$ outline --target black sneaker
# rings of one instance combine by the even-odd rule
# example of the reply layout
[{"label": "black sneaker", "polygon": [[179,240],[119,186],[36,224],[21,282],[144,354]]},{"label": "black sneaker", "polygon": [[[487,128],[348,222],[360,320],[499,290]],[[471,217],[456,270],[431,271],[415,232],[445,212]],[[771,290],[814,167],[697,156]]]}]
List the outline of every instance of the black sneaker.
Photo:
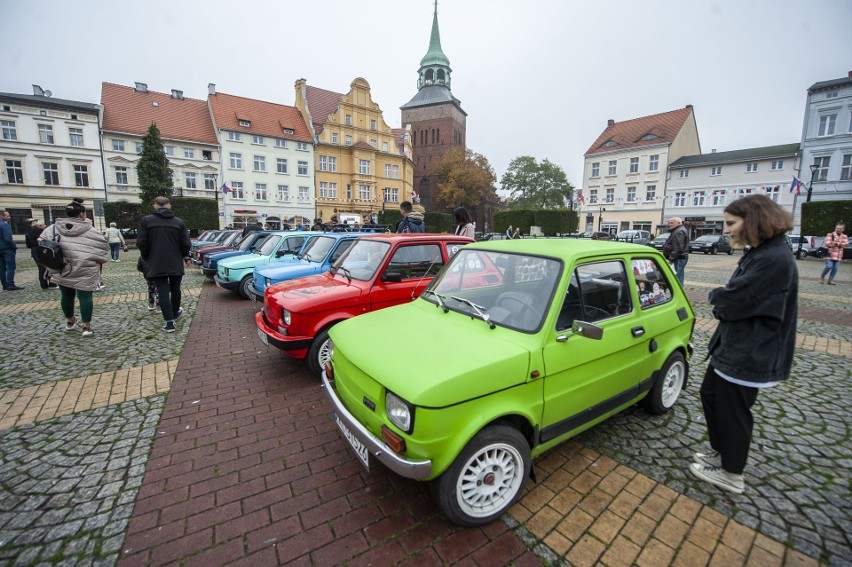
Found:
[{"label": "black sneaker", "polygon": [[176,332],[176,330],[175,323],[172,321],[168,321],[163,328],[164,331],[168,333],[172,333]]},{"label": "black sneaker", "polygon": [[180,307],[175,315],[175,320],[176,320],[181,317],[184,313],[184,310],[181,306],[181,309]]}]

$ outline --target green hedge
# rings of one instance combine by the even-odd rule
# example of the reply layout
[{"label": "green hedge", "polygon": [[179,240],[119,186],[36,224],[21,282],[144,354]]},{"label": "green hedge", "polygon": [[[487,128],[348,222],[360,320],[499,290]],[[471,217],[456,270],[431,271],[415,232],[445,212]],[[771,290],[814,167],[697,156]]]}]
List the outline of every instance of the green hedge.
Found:
[{"label": "green hedge", "polygon": [[[219,220],[216,200],[188,197],[170,197],[172,208],[176,215],[181,218],[190,230],[196,230],[215,229],[219,228]],[[131,203],[126,201],[104,202],[104,215],[107,223],[116,222],[118,228],[127,228],[134,229],[138,228],[141,218],[153,212],[152,208],[148,207],[142,208],[142,203]]]},{"label": "green hedge", "polygon": [[852,200],[842,201],[815,201],[802,203],[802,235],[823,236],[833,231],[838,222],[845,222],[848,228],[852,219]]},{"label": "green hedge", "polygon": [[494,213],[494,231],[499,232],[505,232],[509,225],[520,229],[523,234],[529,234],[530,226],[539,226],[544,234],[570,233],[577,233],[579,225],[579,212],[566,209],[537,209],[533,210],[511,210]]}]

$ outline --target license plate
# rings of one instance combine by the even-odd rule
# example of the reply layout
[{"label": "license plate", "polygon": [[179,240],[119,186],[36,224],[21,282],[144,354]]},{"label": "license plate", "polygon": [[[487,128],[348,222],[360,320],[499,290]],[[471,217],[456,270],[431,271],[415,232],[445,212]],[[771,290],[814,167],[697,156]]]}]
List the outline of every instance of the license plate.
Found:
[{"label": "license plate", "polygon": [[262,330],[258,328],[257,331],[259,337],[263,344],[267,346],[269,345],[268,338],[268,337]]},{"label": "license plate", "polygon": [[333,412],[333,418],[343,433],[345,437],[366,469],[369,470],[369,453],[367,447],[360,442],[351,432],[345,424],[341,422],[338,416]]},{"label": "license plate", "polygon": [[216,279],[215,283],[217,287],[223,288],[223,287],[219,281],[217,280]]}]

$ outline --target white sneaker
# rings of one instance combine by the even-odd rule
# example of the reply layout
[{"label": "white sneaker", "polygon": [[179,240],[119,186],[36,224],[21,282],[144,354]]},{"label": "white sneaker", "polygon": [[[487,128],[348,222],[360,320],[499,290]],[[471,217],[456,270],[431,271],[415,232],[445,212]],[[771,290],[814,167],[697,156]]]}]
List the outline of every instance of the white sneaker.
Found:
[{"label": "white sneaker", "polygon": [[697,464],[702,465],[717,467],[722,467],[721,454],[717,451],[712,451],[708,453],[695,453],[693,456],[693,462]]},{"label": "white sneaker", "polygon": [[689,472],[698,479],[707,482],[732,493],[741,494],[745,491],[745,486],[743,474],[736,474],[726,471],[719,466],[710,466],[693,463],[689,467]]}]

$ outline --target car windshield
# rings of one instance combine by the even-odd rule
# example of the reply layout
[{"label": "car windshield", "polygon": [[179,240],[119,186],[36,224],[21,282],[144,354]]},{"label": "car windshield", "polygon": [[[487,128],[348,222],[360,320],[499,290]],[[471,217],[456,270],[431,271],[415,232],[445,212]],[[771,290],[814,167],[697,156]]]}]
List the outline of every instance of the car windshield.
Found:
[{"label": "car windshield", "polygon": [[387,242],[364,239],[354,241],[350,248],[336,263],[334,268],[336,273],[341,276],[363,281],[367,281],[373,278],[377,269],[381,264],[391,245]]},{"label": "car windshield", "polygon": [[424,293],[422,297],[426,300],[448,309],[498,325],[529,333],[539,329],[548,311],[555,288],[560,279],[563,264],[556,260],[538,256],[492,251],[474,250],[465,248],[455,255],[450,263],[433,282],[429,289],[431,293]]},{"label": "car windshield", "polygon": [[242,251],[249,250],[247,249],[254,244],[257,249],[256,245],[260,243],[266,237],[257,237],[257,233],[250,233],[244,237],[240,241],[238,245],[238,249]]},{"label": "car windshield", "polygon": [[329,251],[334,245],[337,239],[330,237],[317,237],[302,250],[301,254],[302,258],[315,263],[322,263]]},{"label": "car windshield", "polygon": [[278,235],[270,235],[260,248],[256,248],[256,253],[265,256],[271,256],[277,246],[282,239],[282,236]]},{"label": "car windshield", "polygon": [[699,242],[712,243],[716,242],[719,238],[719,235],[705,235],[696,239],[694,242]]},{"label": "car windshield", "polygon": [[617,238],[620,239],[624,239],[637,238],[641,236],[637,231],[622,231],[617,234]]}]

